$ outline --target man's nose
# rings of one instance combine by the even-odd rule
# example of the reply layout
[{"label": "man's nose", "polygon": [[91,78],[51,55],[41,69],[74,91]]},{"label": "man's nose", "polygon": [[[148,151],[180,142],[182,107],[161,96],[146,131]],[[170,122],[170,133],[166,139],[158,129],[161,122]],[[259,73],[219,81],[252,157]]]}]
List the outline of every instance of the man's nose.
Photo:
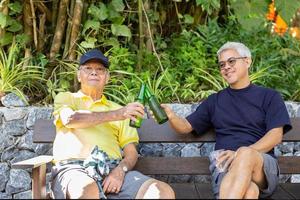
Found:
[{"label": "man's nose", "polygon": [[231,67],[228,62],[225,62],[224,70],[225,68],[226,70],[231,68]]},{"label": "man's nose", "polygon": [[97,75],[97,73],[96,69],[92,69],[90,75]]}]

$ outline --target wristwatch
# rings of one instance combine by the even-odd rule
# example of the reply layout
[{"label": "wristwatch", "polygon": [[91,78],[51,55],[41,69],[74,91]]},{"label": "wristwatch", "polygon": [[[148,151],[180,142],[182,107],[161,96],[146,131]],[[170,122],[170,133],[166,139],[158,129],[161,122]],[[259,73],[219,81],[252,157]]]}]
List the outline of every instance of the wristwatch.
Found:
[{"label": "wristwatch", "polygon": [[124,173],[128,172],[128,170],[127,166],[124,165],[121,167]]}]

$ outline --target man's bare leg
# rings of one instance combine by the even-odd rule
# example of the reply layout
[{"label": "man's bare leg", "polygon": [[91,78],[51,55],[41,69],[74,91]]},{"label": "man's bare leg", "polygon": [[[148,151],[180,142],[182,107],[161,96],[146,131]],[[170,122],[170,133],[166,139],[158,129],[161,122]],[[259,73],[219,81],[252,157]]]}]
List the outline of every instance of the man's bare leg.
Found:
[{"label": "man's bare leg", "polygon": [[257,185],[253,182],[251,182],[243,198],[244,199],[258,199],[259,195],[259,189]]},{"label": "man's bare leg", "polygon": [[72,179],[68,185],[67,192],[67,198],[74,199],[99,199],[99,190],[96,182],[90,177],[84,174],[83,174],[72,178]]},{"label": "man's bare leg", "polygon": [[145,182],[142,185],[138,191],[136,197],[136,199],[175,199],[175,195],[173,189],[167,184],[163,182],[154,179],[150,179]]},{"label": "man's bare leg", "polygon": [[265,188],[266,184],[265,176],[263,170],[263,158],[262,154],[255,150],[251,148],[247,147],[242,147],[238,149],[237,154],[228,171],[228,172],[223,179],[220,188],[220,198],[240,199],[244,197],[247,193],[249,186],[251,189],[251,182],[253,182],[260,188]]}]

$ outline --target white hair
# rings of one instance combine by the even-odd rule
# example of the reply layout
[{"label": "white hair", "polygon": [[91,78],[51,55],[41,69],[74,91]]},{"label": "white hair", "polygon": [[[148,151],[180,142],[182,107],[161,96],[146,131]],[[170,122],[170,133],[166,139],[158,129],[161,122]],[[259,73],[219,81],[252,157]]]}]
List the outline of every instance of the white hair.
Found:
[{"label": "white hair", "polygon": [[221,53],[226,50],[232,49],[236,51],[237,51],[238,54],[242,57],[246,57],[251,58],[251,53],[248,47],[243,44],[244,43],[234,42],[226,42],[217,52],[218,57],[220,57]]}]

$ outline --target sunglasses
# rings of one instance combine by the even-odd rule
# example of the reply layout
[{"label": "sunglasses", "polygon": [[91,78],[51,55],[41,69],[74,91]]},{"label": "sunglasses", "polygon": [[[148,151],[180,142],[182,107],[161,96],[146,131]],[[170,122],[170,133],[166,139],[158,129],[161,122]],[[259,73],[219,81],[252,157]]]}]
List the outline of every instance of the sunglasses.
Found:
[{"label": "sunglasses", "polygon": [[225,61],[221,61],[218,63],[220,70],[223,70],[225,68],[226,64],[227,62],[229,66],[232,67],[235,65],[237,60],[240,59],[244,59],[248,57],[231,57]]}]

